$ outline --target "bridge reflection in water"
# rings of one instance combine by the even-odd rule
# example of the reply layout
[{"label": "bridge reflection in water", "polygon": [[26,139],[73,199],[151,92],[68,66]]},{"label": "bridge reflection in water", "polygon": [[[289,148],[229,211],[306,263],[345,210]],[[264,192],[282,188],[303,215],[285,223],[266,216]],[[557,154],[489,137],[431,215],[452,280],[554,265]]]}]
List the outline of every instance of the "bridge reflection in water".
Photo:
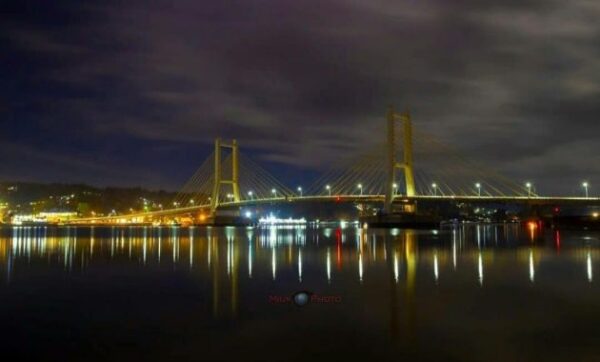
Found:
[{"label": "bridge reflection in water", "polygon": [[440,315],[438,296],[451,305],[460,298],[449,291],[472,296],[479,290],[505,288],[507,284],[524,287],[555,288],[560,284],[565,288],[594,288],[594,268],[600,258],[600,243],[598,233],[547,231],[510,225],[478,225],[453,228],[439,231],[389,230],[331,227],[312,228],[294,226],[259,228],[188,228],[152,227],[74,228],[17,227],[3,230],[0,240],[0,265],[5,279],[4,292],[20,283],[27,284],[36,269],[53,275],[86,276],[89,270],[109,274],[111,269],[153,275],[171,275],[175,278],[191,278],[201,281],[200,296],[210,302],[213,318],[249,320],[252,314],[274,307],[268,303],[268,295],[290,295],[299,290],[342,296],[341,309],[352,310],[372,309],[373,317],[388,320],[388,336],[411,348],[419,345],[420,318],[429,313]]}]

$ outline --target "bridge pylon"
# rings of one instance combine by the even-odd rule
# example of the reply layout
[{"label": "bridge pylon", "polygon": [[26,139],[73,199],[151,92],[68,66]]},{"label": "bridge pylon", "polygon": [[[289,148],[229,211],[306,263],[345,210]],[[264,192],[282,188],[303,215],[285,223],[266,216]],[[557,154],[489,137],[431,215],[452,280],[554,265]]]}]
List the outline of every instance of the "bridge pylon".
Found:
[{"label": "bridge pylon", "polygon": [[[409,112],[400,113],[396,113],[392,105],[390,106],[387,114],[387,183],[386,187],[384,211],[387,213],[392,213],[392,204],[394,196],[394,185],[396,178],[396,169],[402,169],[404,175],[406,191],[406,196],[415,196],[415,188],[412,151],[412,122]],[[396,158],[396,148],[395,125],[395,121],[401,121],[403,125],[403,158],[401,163]]]},{"label": "bridge pylon", "polygon": [[[214,179],[213,190],[211,198],[211,212],[213,216],[220,203],[220,194],[222,185],[231,185],[233,201],[238,202],[240,201],[239,181],[239,153],[237,140],[233,139],[230,143],[223,142],[220,138],[215,139]],[[231,179],[225,179],[222,174],[222,148],[231,149],[231,161],[232,165],[231,170]]]}]

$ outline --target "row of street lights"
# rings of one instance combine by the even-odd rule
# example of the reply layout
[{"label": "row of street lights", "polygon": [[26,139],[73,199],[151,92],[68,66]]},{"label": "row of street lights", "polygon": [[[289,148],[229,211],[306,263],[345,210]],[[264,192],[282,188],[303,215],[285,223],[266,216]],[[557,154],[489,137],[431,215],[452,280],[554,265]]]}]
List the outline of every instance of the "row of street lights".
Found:
[{"label": "row of street lights", "polygon": [[[587,181],[583,181],[585,182],[582,182],[582,187],[584,190],[585,194],[585,198],[589,198],[589,184]],[[527,189],[528,197],[532,197],[532,191],[533,185],[531,182],[527,182],[526,181],[525,186]],[[481,192],[482,184],[478,182],[474,184],[478,191],[478,196],[481,197]],[[431,185],[434,187],[434,195],[435,193],[435,183]]]},{"label": "row of street lights", "polygon": [[[582,182],[582,187],[584,190],[586,198],[589,198],[589,188],[590,184],[586,181]],[[530,182],[526,182],[525,185],[528,193],[528,197],[531,197],[532,195],[533,184]],[[481,197],[482,185],[479,181],[475,185],[477,192],[478,197]],[[437,196],[438,185],[435,183],[431,183],[432,192],[433,196]],[[356,185],[361,197],[363,194],[363,187],[362,182]],[[324,187],[330,197],[332,195],[331,191],[331,187],[329,184]],[[300,197],[303,197],[303,188],[298,185],[297,190]],[[254,199],[254,191],[248,191],[247,194],[250,200]],[[397,194],[398,184],[394,183],[393,186],[393,192],[395,196]],[[274,187],[271,191],[274,198],[277,198],[277,191]],[[227,194],[227,199],[232,200],[235,196],[232,194]],[[175,208],[179,207],[181,203],[175,202],[173,204]],[[193,206],[195,202],[193,199],[188,202]]]},{"label": "row of street lights", "polygon": [[[584,190],[585,198],[589,198],[589,184],[587,181],[583,181],[581,185]],[[532,195],[532,188],[533,186],[531,182],[526,182],[526,184],[525,185],[528,191],[528,197],[531,197]]]},{"label": "row of street lights", "polygon": [[[589,198],[589,184],[586,180],[581,184],[584,189],[586,198]],[[530,182],[526,182],[525,185],[528,193],[528,197],[531,197],[532,195],[533,184]],[[438,185],[434,181],[431,185],[433,196],[437,196]],[[482,185],[479,181],[475,185],[477,191],[478,197],[481,197]],[[363,195],[363,186],[360,182],[357,186],[361,196]],[[329,196],[331,196],[331,187],[328,183],[325,188]],[[394,195],[397,195],[398,184],[394,183],[393,185]],[[303,195],[303,189],[299,186],[297,190],[301,198]],[[274,188],[272,191],[274,195],[276,195],[276,191]]]},{"label": "row of street lights", "polygon": [[[585,197],[589,199],[589,184],[586,180],[582,184],[585,193]],[[531,197],[532,195],[533,184],[530,182],[526,182],[525,185],[528,193],[528,197]],[[434,181],[431,185],[433,196],[437,196],[438,185]],[[481,197],[482,185],[479,181],[475,185],[477,191],[478,197]],[[356,186],[360,191],[360,195],[363,196],[363,187],[361,183]],[[327,191],[329,196],[331,196],[331,186],[326,184],[325,188]],[[396,195],[398,186],[395,182],[393,185],[394,195]],[[300,196],[302,196],[301,187],[299,187]]]}]

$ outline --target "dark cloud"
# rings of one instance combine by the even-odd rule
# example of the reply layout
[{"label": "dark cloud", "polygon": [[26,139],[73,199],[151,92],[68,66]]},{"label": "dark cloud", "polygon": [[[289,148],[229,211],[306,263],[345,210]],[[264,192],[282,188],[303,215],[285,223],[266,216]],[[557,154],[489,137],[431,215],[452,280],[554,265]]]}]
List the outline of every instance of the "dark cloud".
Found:
[{"label": "dark cloud", "polygon": [[[129,183],[141,172],[152,175],[139,182],[154,186],[175,187],[201,162],[214,136],[236,137],[258,157],[275,167],[272,172],[289,173],[289,165],[316,170],[325,168],[343,154],[375,144],[383,135],[383,116],[389,103],[411,110],[417,127],[517,180],[535,180],[550,192],[569,192],[583,179],[600,180],[600,142],[600,21],[600,6],[595,0],[561,1],[331,1],[183,1],[74,2],[15,1],[2,4],[1,53],[3,139],[26,149],[39,150],[82,162],[99,159],[106,168],[135,163],[126,177],[96,170],[93,182],[106,183]],[[70,177],[74,173],[45,170],[43,175],[32,171],[28,177]],[[8,178],[13,170],[4,168],[3,176]],[[83,148],[81,139],[88,139],[91,145]],[[38,161],[31,159],[31,168],[36,170]],[[107,144],[121,150],[117,155]]]}]

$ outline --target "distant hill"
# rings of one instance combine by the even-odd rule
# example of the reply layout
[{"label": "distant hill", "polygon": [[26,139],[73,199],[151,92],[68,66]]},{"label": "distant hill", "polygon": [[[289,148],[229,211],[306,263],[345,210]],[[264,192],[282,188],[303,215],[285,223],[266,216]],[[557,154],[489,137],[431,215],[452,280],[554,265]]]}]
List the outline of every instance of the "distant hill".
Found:
[{"label": "distant hill", "polygon": [[9,204],[4,212],[17,213],[34,213],[42,211],[76,211],[85,215],[93,212],[101,214],[107,214],[114,210],[119,213],[125,213],[132,209],[136,210],[151,209],[159,209],[161,205],[166,208],[172,201],[178,193],[161,190],[149,190],[138,187],[132,188],[122,188],[112,187],[100,188],[82,184],[76,184],[13,182],[0,182],[0,204]]}]

